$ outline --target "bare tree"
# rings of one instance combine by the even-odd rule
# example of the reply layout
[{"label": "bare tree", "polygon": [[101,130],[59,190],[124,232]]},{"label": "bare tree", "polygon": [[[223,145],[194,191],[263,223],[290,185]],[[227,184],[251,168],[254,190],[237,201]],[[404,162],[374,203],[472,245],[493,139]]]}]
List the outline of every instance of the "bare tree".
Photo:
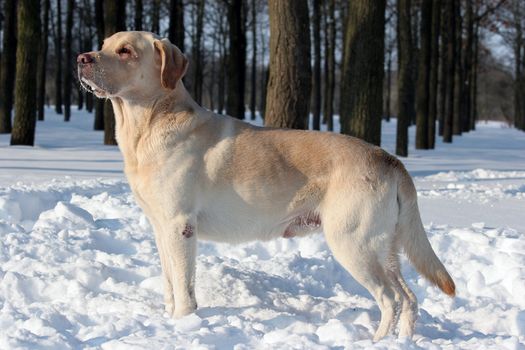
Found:
[{"label": "bare tree", "polygon": [[314,58],[313,77],[312,111],[313,117],[313,130],[320,130],[321,116],[321,87],[322,83],[321,78],[321,27],[320,29],[321,21],[321,0],[313,0],[313,12],[312,10],[313,25]]},{"label": "bare tree", "polygon": [[355,136],[373,144],[380,145],[381,135],[381,119],[383,102],[384,54],[385,10],[386,0],[378,0],[371,2],[367,0],[349,0],[344,47],[343,65],[341,80],[341,101],[340,106],[341,132],[350,135]]},{"label": "bare tree", "polygon": [[67,5],[66,29],[65,48],[64,76],[63,94],[64,100],[64,121],[70,121],[71,113],[71,91],[72,75],[72,36],[73,20],[73,16],[74,0],[68,0]]},{"label": "bare tree", "polygon": [[227,68],[228,75],[227,86],[227,93],[226,111],[229,115],[240,119],[244,119],[245,107],[244,97],[245,89],[246,55],[245,19],[243,1],[241,0],[228,0],[229,42],[230,40]]},{"label": "bare tree", "polygon": [[421,45],[419,53],[419,64],[416,100],[416,149],[428,149],[428,129],[429,115],[430,73],[432,30],[432,0],[422,0],[420,35]]},{"label": "bare tree", "polygon": [[143,1],[141,0],[135,0],[135,7],[134,26],[134,30],[141,31],[143,27]]},{"label": "bare tree", "polygon": [[37,66],[40,35],[40,1],[26,0],[19,0],[17,15],[18,25],[18,37],[16,71],[15,96],[15,115],[10,144],[13,145],[34,145],[37,103],[36,98],[37,89],[35,84],[37,73]]},{"label": "bare tree", "polygon": [[452,125],[454,117],[455,78],[456,58],[456,7],[455,3],[459,0],[448,0],[445,2],[444,21],[445,25],[444,38],[447,44],[446,61],[446,66],[442,67],[447,71],[446,82],[446,101],[443,122],[443,142],[448,143],[452,143]]},{"label": "bare tree", "polygon": [[[98,48],[101,49],[102,45],[105,35],[104,12],[104,4],[103,0],[95,0],[95,18],[97,37],[98,44]],[[95,109],[94,130],[104,130],[104,117],[105,101],[97,98],[96,102]]]},{"label": "bare tree", "polygon": [[183,0],[170,0],[169,33],[169,40],[179,48],[183,53],[185,49],[184,42],[184,7]]},{"label": "bare tree", "polygon": [[270,29],[270,75],[268,85],[265,119],[265,125],[270,126],[303,129],[308,129],[309,100],[311,89],[310,40],[308,4],[307,0],[296,0],[292,1],[270,0],[269,5]]},{"label": "bare tree", "polygon": [[[56,15],[55,13],[56,21],[54,33],[55,58],[58,62],[62,62],[62,13],[61,6],[62,0],[57,0],[56,3]],[[62,81],[63,73],[61,64],[57,64],[55,68],[56,68],[55,79],[55,110],[57,114],[62,114],[62,107],[63,103],[62,96]]]},{"label": "bare tree", "polygon": [[192,26],[193,30],[192,37],[192,47],[193,79],[192,83],[193,97],[197,103],[202,104],[203,84],[203,74],[204,64],[202,54],[202,48],[203,44],[202,41],[203,33],[205,0],[196,0],[193,9],[194,25]]},{"label": "bare tree", "polygon": [[48,47],[49,25],[49,18],[50,0],[43,0],[43,23],[42,34],[40,40],[40,53],[38,62],[37,89],[37,120],[44,120],[44,111],[45,95],[46,91],[45,87],[46,79],[46,71],[47,55]]},{"label": "bare tree", "polygon": [[[104,22],[105,36],[108,37],[117,32],[126,30],[125,21],[126,16],[125,14],[126,4],[124,0],[116,0],[112,1],[104,1]],[[115,117],[110,100],[106,100],[104,107],[104,145],[116,145],[117,143],[115,137]]]},{"label": "bare tree", "polygon": [[414,66],[412,50],[412,28],[410,20],[411,0],[397,0],[398,18],[397,32],[398,50],[398,111],[396,141],[396,154],[404,157],[408,156],[408,127],[412,116],[414,112],[413,95],[413,75],[412,71]]},{"label": "bare tree", "polygon": [[256,116],[256,104],[257,82],[257,11],[256,0],[251,0],[251,12],[252,46],[252,51],[251,74],[250,102],[251,120],[255,120]]},{"label": "bare tree", "polygon": [[335,88],[335,51],[336,37],[335,14],[335,0],[329,0],[325,4],[325,9],[326,15],[324,16],[325,38],[325,49],[324,74],[325,78],[324,85],[323,121],[327,124],[327,131],[333,131],[334,92]]},{"label": "bare tree", "polygon": [[3,25],[3,53],[0,68],[1,72],[0,77],[0,133],[10,133],[12,127],[11,116],[13,105],[13,89],[15,82],[15,71],[13,67],[16,63],[17,41],[17,36],[16,32],[17,28],[17,1],[4,1],[4,11],[5,17]]},{"label": "bare tree", "polygon": [[434,0],[433,3],[432,17],[431,52],[430,68],[429,95],[428,144],[428,148],[433,149],[435,146],[436,123],[437,115],[438,91],[439,54],[439,40],[441,33],[441,14],[442,10],[441,5],[441,0]]}]

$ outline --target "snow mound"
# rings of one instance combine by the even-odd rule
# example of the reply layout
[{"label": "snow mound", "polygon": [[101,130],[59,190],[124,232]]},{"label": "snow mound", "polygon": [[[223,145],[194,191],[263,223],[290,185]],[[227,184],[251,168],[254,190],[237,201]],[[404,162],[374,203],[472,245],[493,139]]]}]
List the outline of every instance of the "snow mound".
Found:
[{"label": "snow mound", "polygon": [[150,225],[134,201],[126,183],[120,180],[63,180],[35,185],[17,185],[0,189],[0,337],[0,348],[97,348],[106,349],[181,348],[251,349],[256,348],[295,349],[303,348],[404,349],[429,348],[525,348],[525,239],[522,233],[510,228],[490,228],[480,221],[464,228],[433,224],[426,227],[432,244],[457,284],[458,296],[451,300],[422,278],[404,261],[404,273],[420,302],[420,315],[413,341],[388,337],[375,345],[370,340],[379,322],[379,309],[369,294],[334,260],[321,235],[231,246],[206,242],[199,243],[196,292],[199,305],[197,312],[179,320],[171,320],[163,310],[161,268]]}]

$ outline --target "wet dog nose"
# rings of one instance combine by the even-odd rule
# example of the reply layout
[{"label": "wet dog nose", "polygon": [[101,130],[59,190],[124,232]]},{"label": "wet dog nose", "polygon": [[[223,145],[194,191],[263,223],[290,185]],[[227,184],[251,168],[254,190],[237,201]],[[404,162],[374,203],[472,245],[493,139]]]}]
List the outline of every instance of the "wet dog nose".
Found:
[{"label": "wet dog nose", "polygon": [[83,54],[78,55],[77,59],[77,63],[82,64],[87,64],[95,62],[92,55],[88,53],[85,53]]}]

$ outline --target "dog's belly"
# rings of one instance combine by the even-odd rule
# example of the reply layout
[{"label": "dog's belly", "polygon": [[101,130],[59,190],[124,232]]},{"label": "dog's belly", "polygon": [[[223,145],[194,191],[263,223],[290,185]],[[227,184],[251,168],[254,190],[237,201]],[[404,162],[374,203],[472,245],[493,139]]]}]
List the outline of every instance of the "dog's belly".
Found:
[{"label": "dog's belly", "polygon": [[289,238],[297,236],[301,236],[320,231],[322,222],[319,215],[313,212],[305,212],[287,217],[278,214],[272,215],[267,213],[263,214],[249,215],[233,215],[222,212],[210,212],[202,212],[198,217],[197,226],[198,238],[201,239],[222,242],[239,243],[257,240],[270,240],[280,237]]}]

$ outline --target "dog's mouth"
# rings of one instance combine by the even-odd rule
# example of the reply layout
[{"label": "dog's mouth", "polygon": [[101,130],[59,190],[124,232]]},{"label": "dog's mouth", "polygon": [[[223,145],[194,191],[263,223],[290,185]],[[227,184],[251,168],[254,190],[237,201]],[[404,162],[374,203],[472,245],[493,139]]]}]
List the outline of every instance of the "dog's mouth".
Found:
[{"label": "dog's mouth", "polygon": [[79,74],[79,80],[81,85],[85,90],[94,94],[98,97],[105,97],[107,96],[107,92],[92,81],[84,77]]}]

